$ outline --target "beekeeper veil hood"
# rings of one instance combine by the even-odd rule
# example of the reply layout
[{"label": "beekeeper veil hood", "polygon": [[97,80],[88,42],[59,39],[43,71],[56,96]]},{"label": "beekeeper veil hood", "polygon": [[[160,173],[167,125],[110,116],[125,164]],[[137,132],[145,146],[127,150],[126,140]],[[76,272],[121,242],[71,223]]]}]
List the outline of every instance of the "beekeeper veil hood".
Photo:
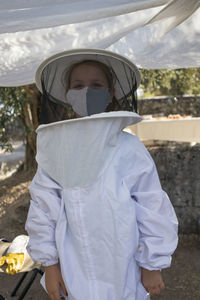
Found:
[{"label": "beekeeper veil hood", "polygon": [[68,83],[69,81],[70,71],[75,64],[90,61],[98,62],[104,64],[109,71],[112,79],[112,86],[114,89],[114,96],[122,110],[137,111],[137,106],[135,96],[135,92],[140,83],[140,74],[138,68],[128,59],[122,56],[112,52],[99,49],[77,49],[59,53],[45,60],[38,68],[36,74],[36,85],[43,95],[42,108],[40,124],[50,123],[67,119],[67,113],[69,118],[73,118],[69,114],[70,108],[71,106],[66,96],[69,88]]}]

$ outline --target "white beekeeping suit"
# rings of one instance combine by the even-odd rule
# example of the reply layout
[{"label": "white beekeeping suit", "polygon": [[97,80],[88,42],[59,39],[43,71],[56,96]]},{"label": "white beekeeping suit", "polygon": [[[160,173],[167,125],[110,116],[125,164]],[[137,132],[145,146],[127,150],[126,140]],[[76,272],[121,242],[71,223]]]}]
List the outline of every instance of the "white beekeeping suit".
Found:
[{"label": "white beekeeping suit", "polygon": [[[38,146],[37,159],[39,168],[30,188],[32,199],[26,228],[30,235],[29,252],[33,259],[40,262],[46,266],[60,262],[63,277],[69,293],[69,299],[81,300],[85,299],[114,300],[122,299],[133,300],[148,299],[147,293],[140,282],[140,266],[153,270],[170,267],[171,255],[176,248],[177,240],[176,234],[177,224],[175,213],[167,196],[160,185],[155,166],[149,154],[137,137],[121,131],[125,127],[140,119],[134,113],[118,112],[113,112],[80,119],[59,122],[49,125],[43,125],[38,131]],[[82,134],[87,129],[87,135]]]},{"label": "white beekeeping suit", "polygon": [[[94,114],[81,118],[59,121],[39,126],[37,133],[37,154],[38,170],[31,184],[30,193],[32,198],[26,224],[26,229],[30,237],[28,251],[33,260],[40,262],[45,266],[51,266],[59,262],[63,279],[68,292],[68,300],[142,300],[149,299],[149,295],[141,283],[141,267],[150,270],[159,270],[169,267],[171,262],[171,257],[177,245],[177,219],[173,208],[166,193],[162,190],[154,163],[147,150],[136,136],[123,132],[124,128],[142,120],[136,113],[124,111],[116,111]],[[115,90],[117,99],[132,97],[139,82],[139,74],[135,66],[129,64],[117,55],[110,57],[107,52],[101,50],[99,56],[104,62],[111,61],[112,71],[116,75]],[[38,69],[42,74],[43,82],[37,85],[42,89],[47,101],[58,102],[66,102],[66,89],[62,89],[61,80],[63,69],[66,62],[64,54],[60,55],[58,64],[51,57],[50,65],[45,63]],[[68,64],[72,58],[67,56]],[[95,51],[93,58],[98,57]],[[127,80],[123,82],[124,74]],[[53,107],[51,114],[55,112]]]}]

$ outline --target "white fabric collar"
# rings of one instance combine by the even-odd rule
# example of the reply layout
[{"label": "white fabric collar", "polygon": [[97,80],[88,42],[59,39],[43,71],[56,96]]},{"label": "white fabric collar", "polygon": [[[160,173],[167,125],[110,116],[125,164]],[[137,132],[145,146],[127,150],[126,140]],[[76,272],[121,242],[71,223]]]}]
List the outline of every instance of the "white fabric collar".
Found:
[{"label": "white fabric collar", "polygon": [[52,178],[64,188],[81,188],[90,185],[98,178],[109,163],[117,149],[119,144],[122,131],[125,127],[140,122],[142,117],[132,112],[127,112],[121,111],[119,112],[111,112],[94,115],[87,117],[64,121],[39,126],[37,130],[37,154],[36,158],[39,166]]}]

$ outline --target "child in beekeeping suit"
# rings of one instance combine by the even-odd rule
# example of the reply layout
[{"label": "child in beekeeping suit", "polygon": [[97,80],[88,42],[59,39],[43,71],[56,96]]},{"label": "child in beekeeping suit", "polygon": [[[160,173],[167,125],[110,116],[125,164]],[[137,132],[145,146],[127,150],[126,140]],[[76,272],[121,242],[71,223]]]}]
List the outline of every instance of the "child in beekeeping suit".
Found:
[{"label": "child in beekeeping suit", "polygon": [[31,202],[26,225],[30,240],[28,246],[29,253],[33,260],[41,262],[45,269],[45,275],[42,282],[51,300],[57,300],[61,298],[71,300],[148,300],[150,295],[159,294],[164,287],[161,270],[170,266],[171,256],[177,245],[177,218],[166,193],[162,190],[154,163],[149,153],[137,137],[122,130],[126,127],[142,120],[138,114],[125,110],[137,107],[134,94],[140,82],[140,75],[136,66],[126,58],[111,52],[95,49],[80,49],[60,53],[44,61],[39,67],[36,73],[36,83],[43,96],[43,105],[41,115],[41,124],[37,130],[37,154],[38,170],[30,186]]}]

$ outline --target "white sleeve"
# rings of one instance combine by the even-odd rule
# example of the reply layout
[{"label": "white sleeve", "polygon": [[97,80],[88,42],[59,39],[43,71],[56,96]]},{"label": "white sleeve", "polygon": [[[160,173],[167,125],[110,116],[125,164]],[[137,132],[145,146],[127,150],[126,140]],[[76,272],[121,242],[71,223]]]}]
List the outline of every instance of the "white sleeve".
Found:
[{"label": "white sleeve", "polygon": [[38,170],[31,184],[30,189],[31,201],[26,223],[25,228],[30,238],[27,248],[28,251],[33,260],[42,263],[42,265],[47,266],[55,264],[58,262],[58,253],[56,248],[55,237],[55,229],[56,223],[58,219],[60,209],[61,201],[61,187],[46,174],[42,169],[38,168]]},{"label": "white sleeve", "polygon": [[149,153],[141,142],[141,145],[137,148],[133,164],[133,171],[125,178],[125,182],[135,202],[136,210],[136,215],[139,232],[139,245],[135,257],[136,260],[140,266],[150,270],[156,270],[169,267],[171,263],[171,256],[176,249],[178,240],[177,233],[178,223],[174,209],[166,193],[162,190],[155,165]]}]

